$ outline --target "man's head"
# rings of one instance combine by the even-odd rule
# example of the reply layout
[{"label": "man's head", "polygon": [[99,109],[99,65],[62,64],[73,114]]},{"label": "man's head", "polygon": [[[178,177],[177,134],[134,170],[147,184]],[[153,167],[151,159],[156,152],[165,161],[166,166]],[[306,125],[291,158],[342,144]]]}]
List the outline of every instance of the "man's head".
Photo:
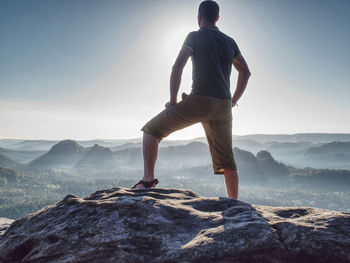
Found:
[{"label": "man's head", "polygon": [[214,1],[211,0],[207,0],[200,3],[202,4],[199,5],[198,14],[198,21],[199,27],[201,27],[211,25],[215,25],[219,18],[219,8],[218,4]]}]

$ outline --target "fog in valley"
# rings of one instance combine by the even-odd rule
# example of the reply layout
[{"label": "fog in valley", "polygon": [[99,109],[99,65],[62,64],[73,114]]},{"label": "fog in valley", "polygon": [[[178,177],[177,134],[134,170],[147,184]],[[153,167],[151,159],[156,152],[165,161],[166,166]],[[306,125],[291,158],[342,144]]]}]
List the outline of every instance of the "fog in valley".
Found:
[{"label": "fog in valley", "polygon": [[[80,141],[68,140],[59,141],[0,139],[0,217],[18,218],[60,200],[67,194],[87,195],[97,190],[112,187],[131,187],[143,176],[142,137],[128,140],[98,140]],[[309,206],[350,212],[350,134],[295,134],[293,135],[250,135],[233,137],[234,155],[239,171],[239,199],[252,204],[279,206]],[[212,162],[206,138],[201,137],[190,140],[163,140],[160,145],[154,176],[160,180],[157,187],[176,188],[185,188],[196,192],[204,196],[226,196],[224,177],[213,173]]]}]

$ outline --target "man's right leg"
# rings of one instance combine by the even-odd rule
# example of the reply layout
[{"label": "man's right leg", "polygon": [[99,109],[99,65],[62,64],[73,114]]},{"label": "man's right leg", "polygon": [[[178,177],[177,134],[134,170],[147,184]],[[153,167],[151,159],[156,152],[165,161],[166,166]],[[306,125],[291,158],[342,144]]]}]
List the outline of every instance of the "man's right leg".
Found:
[{"label": "man's right leg", "polygon": [[225,180],[226,190],[228,197],[236,199],[238,199],[238,174],[237,170],[232,169],[228,168],[224,168],[224,174]]},{"label": "man's right leg", "polygon": [[[144,170],[144,175],[142,180],[148,182],[152,181],[154,178],[154,170],[158,152],[158,146],[161,140],[173,132],[184,128],[204,120],[212,113],[211,103],[215,98],[204,96],[189,95],[180,102],[164,110],[154,117],[144,125],[141,131],[143,131],[143,148]],[[143,184],[139,184],[136,188],[143,188]]]},{"label": "man's right leg", "polygon": [[[142,179],[144,181],[149,182],[153,180],[154,178],[154,172],[155,164],[157,159],[159,144],[161,140],[151,135],[144,132],[143,135],[143,149],[144,171],[144,175]],[[136,188],[144,188],[143,184],[139,184]]]}]

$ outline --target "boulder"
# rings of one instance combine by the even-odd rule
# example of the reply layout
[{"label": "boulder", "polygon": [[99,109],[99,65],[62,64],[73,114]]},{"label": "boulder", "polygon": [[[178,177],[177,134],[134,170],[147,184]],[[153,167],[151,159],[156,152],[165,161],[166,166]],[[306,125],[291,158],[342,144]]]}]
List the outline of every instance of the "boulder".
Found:
[{"label": "boulder", "polygon": [[4,218],[0,217],[0,240],[2,236],[9,227],[14,220],[6,218]]},{"label": "boulder", "polygon": [[69,195],[59,202],[13,222],[0,241],[0,262],[153,262],[315,262],[350,262],[350,214],[308,207],[273,207],[253,205],[227,197],[202,197],[191,191],[184,189],[154,188],[148,189],[112,188],[99,191],[83,198],[73,195]]}]

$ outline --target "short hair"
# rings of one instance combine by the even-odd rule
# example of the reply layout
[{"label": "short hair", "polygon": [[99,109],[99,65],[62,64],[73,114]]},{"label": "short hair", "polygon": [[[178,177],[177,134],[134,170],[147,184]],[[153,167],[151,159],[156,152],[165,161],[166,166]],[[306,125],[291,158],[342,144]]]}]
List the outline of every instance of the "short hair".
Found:
[{"label": "short hair", "polygon": [[219,14],[219,6],[215,1],[209,0],[207,0],[200,3],[198,11],[201,16],[206,20],[211,23],[215,23],[216,20]]}]

